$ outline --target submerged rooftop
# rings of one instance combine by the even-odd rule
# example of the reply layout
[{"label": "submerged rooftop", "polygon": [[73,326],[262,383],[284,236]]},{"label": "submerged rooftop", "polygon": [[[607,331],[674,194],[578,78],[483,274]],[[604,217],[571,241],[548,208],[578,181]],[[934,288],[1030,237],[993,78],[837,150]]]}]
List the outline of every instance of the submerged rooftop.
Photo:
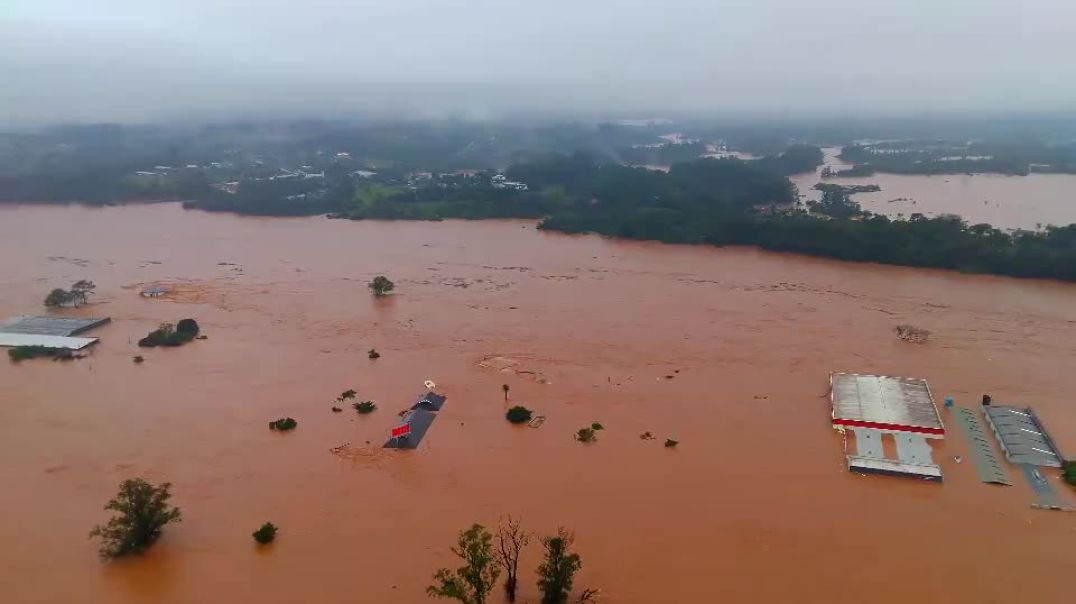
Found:
[{"label": "submerged rooftop", "polygon": [[111,318],[85,318],[79,317],[22,315],[10,318],[0,323],[0,333],[15,334],[30,334],[34,335],[70,337],[97,327],[109,322]]},{"label": "submerged rooftop", "polygon": [[943,424],[926,381],[918,378],[881,376],[859,374],[833,373],[831,377],[832,422],[836,426],[861,427],[904,432],[915,432],[943,437],[945,432]]}]

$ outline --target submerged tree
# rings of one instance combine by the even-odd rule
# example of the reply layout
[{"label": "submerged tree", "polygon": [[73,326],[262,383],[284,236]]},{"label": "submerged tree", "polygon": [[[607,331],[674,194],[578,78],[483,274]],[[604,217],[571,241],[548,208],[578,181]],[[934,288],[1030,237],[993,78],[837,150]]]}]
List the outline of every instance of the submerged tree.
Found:
[{"label": "submerged tree", "polygon": [[88,300],[88,295],[94,292],[96,286],[93,282],[86,280],[78,280],[71,288],[70,294],[73,299],[76,306],[80,303],[85,304]]},{"label": "submerged tree", "polygon": [[502,384],[502,388],[504,395],[504,400],[507,401],[509,396],[510,386],[507,384]]},{"label": "submerged tree", "polygon": [[379,275],[369,282],[368,286],[376,296],[380,297],[386,295],[394,289],[394,283],[386,277],[382,275]]},{"label": "submerged tree", "polygon": [[118,512],[107,524],[94,527],[90,534],[91,537],[100,537],[102,542],[99,552],[103,558],[113,558],[131,554],[139,554],[154,543],[160,536],[164,526],[172,522],[177,522],[181,520],[180,509],[169,505],[171,483],[165,483],[155,486],[140,478],[126,480],[121,484],[117,496],[108,502],[104,509]]},{"label": "submerged tree", "polygon": [[452,552],[463,560],[463,565],[454,571],[444,568],[438,570],[434,576],[435,584],[427,587],[427,594],[433,597],[457,600],[464,604],[484,604],[495,585],[500,573],[491,543],[492,535],[481,525],[475,523],[472,527],[460,533],[456,547],[452,547]]},{"label": "submerged tree", "polygon": [[65,290],[59,288],[55,288],[48,294],[44,300],[44,306],[52,308],[68,305],[71,301],[70,293]]},{"label": "submerged tree", "polygon": [[517,405],[509,409],[506,413],[506,419],[512,423],[522,423],[529,422],[532,417],[532,411],[524,406]]},{"label": "submerged tree", "polygon": [[561,526],[556,536],[544,538],[542,542],[546,550],[544,558],[537,570],[539,577],[538,585],[542,593],[542,604],[564,604],[567,600],[573,584],[575,574],[582,566],[580,556],[569,551],[574,541],[574,535]]},{"label": "submerged tree", "polygon": [[257,543],[262,545],[270,543],[274,540],[278,529],[275,525],[270,522],[266,522],[257,530],[252,533],[252,536]]},{"label": "submerged tree", "polygon": [[520,520],[508,516],[498,527],[496,551],[497,561],[506,573],[505,588],[509,602],[515,602],[518,580],[518,569],[521,552],[529,543],[531,539],[531,534],[521,528]]}]

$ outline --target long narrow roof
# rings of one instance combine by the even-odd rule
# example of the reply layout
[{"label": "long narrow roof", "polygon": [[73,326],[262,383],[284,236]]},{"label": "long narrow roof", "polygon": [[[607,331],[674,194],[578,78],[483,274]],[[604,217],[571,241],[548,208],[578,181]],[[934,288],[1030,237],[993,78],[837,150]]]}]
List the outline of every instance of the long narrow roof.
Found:
[{"label": "long narrow roof", "polygon": [[832,420],[835,425],[859,426],[880,429],[944,435],[944,427],[926,381],[916,378],[834,373],[831,377]]},{"label": "long narrow roof", "polygon": [[86,337],[72,337],[17,333],[8,333],[0,332],[0,347],[39,346],[50,348],[64,348],[74,350],[79,350],[97,342],[98,338]]}]

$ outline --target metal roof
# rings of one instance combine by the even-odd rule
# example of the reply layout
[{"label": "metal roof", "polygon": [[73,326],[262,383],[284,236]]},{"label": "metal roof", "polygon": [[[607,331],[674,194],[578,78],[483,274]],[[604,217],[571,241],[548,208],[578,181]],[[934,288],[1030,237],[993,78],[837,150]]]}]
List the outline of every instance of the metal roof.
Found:
[{"label": "metal roof", "polygon": [[79,350],[97,342],[97,338],[74,337],[0,332],[0,347],[39,346],[50,348],[64,348],[74,350]]},{"label": "metal roof", "polygon": [[1010,462],[1018,464],[1027,464],[1039,466],[1061,467],[1061,457],[1049,436],[1030,408],[1023,408],[999,405],[983,406],[987,419]]},{"label": "metal roof", "polygon": [[944,427],[926,381],[918,378],[881,376],[857,374],[835,373],[831,375],[831,398],[833,424],[864,427],[886,430],[917,432],[944,436]]},{"label": "metal roof", "polygon": [[22,315],[13,317],[0,324],[0,332],[57,336],[72,336],[99,326],[110,321],[110,318],[90,318],[59,316],[42,316]]}]

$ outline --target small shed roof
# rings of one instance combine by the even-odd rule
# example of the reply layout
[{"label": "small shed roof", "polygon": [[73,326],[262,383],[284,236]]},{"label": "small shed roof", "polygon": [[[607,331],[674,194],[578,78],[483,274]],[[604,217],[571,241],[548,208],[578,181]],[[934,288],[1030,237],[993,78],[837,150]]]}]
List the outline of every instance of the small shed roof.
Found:
[{"label": "small shed roof", "polygon": [[104,324],[110,321],[109,317],[101,318],[91,318],[51,315],[36,316],[32,315],[19,315],[0,323],[0,332],[9,333],[61,336],[73,336]]},{"label": "small shed roof", "polygon": [[882,376],[857,374],[833,373],[831,377],[832,424],[887,430],[917,432],[927,434],[944,435],[944,427],[926,381],[918,378]]}]

